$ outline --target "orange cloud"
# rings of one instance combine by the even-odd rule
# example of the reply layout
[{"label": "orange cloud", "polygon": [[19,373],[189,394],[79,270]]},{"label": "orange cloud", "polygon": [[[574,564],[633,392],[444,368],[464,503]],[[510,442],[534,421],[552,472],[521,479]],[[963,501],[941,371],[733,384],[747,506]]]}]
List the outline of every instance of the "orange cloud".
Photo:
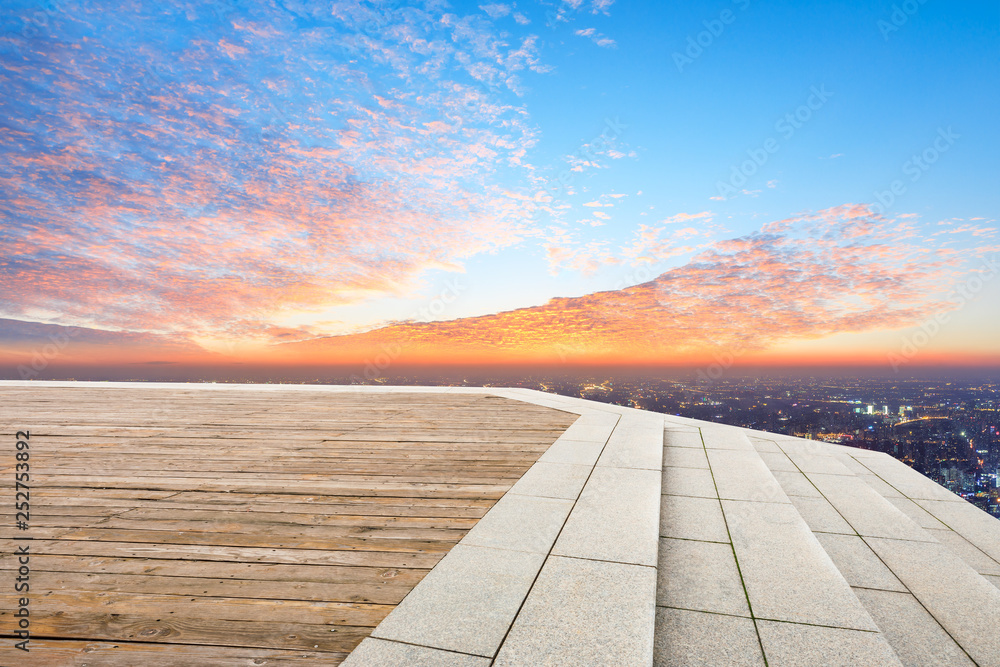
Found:
[{"label": "orange cloud", "polygon": [[898,328],[922,321],[930,313],[954,308],[939,292],[955,269],[930,249],[899,242],[905,232],[853,206],[843,206],[765,226],[768,231],[714,244],[687,264],[634,287],[575,298],[555,298],[542,306],[446,322],[396,324],[359,335],[324,338],[276,347],[275,355],[284,360],[334,363],[381,358],[417,363],[451,362],[484,363],[489,362],[698,363],[719,350],[780,353],[781,343],[836,334]]}]

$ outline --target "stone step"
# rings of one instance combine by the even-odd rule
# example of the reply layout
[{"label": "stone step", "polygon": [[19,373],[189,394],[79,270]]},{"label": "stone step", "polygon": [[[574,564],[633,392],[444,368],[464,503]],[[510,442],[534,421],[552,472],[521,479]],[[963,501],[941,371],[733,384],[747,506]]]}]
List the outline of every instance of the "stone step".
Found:
[{"label": "stone step", "polygon": [[[864,469],[863,479],[886,499],[923,528],[932,531],[932,535],[991,583],[1000,589],[1000,521],[968,502],[921,475],[919,479],[913,477],[914,470],[884,454],[844,448],[837,451],[838,456]],[[903,488],[914,495],[905,495]]]},{"label": "stone step", "polygon": [[[802,515],[905,665],[1000,665],[1000,643],[994,629],[1000,625],[1000,590],[987,578],[994,575],[999,564],[989,553],[1000,546],[1000,522],[887,455],[785,436],[753,434],[751,438]],[[779,456],[784,456],[798,470],[792,471]]]},{"label": "stone step", "polygon": [[[656,665],[731,664],[764,665],[798,664],[893,665],[901,664],[879,629],[751,441],[740,429],[703,424],[697,433],[686,425],[669,421],[664,440],[660,545],[657,593]],[[804,452],[793,453],[807,467],[830,471],[830,461],[807,461]]]}]

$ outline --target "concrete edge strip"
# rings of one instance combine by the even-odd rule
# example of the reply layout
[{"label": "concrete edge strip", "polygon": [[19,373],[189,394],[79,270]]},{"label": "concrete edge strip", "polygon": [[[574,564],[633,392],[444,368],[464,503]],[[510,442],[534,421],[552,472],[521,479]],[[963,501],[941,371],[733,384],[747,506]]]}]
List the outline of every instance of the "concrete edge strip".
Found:
[{"label": "concrete edge strip", "polygon": [[[659,535],[660,491],[664,421],[659,414],[621,408],[621,415],[548,557],[496,657],[494,665],[525,666],[543,664],[609,664],[652,665],[655,630],[655,604]],[[591,405],[582,399],[563,398],[557,403],[569,408]]]}]

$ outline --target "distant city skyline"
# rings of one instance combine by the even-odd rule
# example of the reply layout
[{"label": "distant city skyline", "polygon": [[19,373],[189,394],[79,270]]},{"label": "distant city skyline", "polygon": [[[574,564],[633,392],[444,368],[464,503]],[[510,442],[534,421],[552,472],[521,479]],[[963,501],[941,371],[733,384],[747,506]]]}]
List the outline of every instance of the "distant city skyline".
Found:
[{"label": "distant city skyline", "polygon": [[0,369],[7,378],[69,377],[84,366],[148,380],[168,368],[272,368],[349,367],[369,379],[406,368],[676,368],[701,369],[859,367],[902,376],[928,368],[1000,369],[1000,191],[997,187],[1000,9],[996,3],[758,3],[746,0],[674,4],[580,0],[498,3],[410,1],[111,3],[12,1],[0,9],[4,123],[0,126]]}]

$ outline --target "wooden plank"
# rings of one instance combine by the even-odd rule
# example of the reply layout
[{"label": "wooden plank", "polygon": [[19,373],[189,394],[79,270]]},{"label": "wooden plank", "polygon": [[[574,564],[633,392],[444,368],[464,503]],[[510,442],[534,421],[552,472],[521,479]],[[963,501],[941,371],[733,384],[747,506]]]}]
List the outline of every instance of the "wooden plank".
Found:
[{"label": "wooden plank", "polygon": [[[164,558],[106,558],[40,554],[31,557],[32,572],[61,572],[159,575],[165,577],[205,577],[215,579],[240,579],[252,581],[287,581],[357,583],[390,582],[413,586],[425,575],[428,569],[325,565],[302,565],[238,562],[226,562],[198,561]],[[5,569],[13,569],[17,565],[11,557],[1,562]]]},{"label": "wooden plank", "polygon": [[56,514],[59,509],[68,510],[75,507],[97,511],[105,509],[114,513],[129,509],[152,508],[233,511],[252,511],[265,514],[285,512],[296,513],[309,512],[315,515],[346,514],[370,516],[480,518],[486,511],[492,501],[485,499],[425,498],[367,497],[263,494],[234,494],[206,492],[180,493],[170,496],[168,500],[123,499],[97,496],[105,489],[74,489],[72,498],[65,497],[66,489],[61,489],[54,495],[52,489],[36,490],[32,492],[33,506]]},{"label": "wooden plank", "polygon": [[247,481],[236,478],[206,479],[191,479],[183,477],[159,477],[138,479],[129,477],[90,475],[67,475],[58,477],[60,486],[74,486],[100,488],[144,489],[186,491],[194,489],[213,491],[232,491],[250,493],[265,493],[296,492],[312,494],[321,493],[325,495],[357,495],[362,492],[374,495],[398,497],[423,497],[438,495],[454,498],[461,497],[499,499],[512,484],[449,484],[409,482],[386,482],[375,484],[364,482],[327,482],[321,479],[305,481],[288,480],[275,484],[267,480]]},{"label": "wooden plank", "polygon": [[[206,621],[221,619],[267,623],[272,621],[314,625],[339,625],[373,627],[393,609],[394,605],[360,603],[257,599],[238,599],[156,594],[140,594],[63,589],[36,596],[31,603],[31,615],[33,628],[36,613],[57,615],[68,610],[85,610],[103,615],[126,611],[132,615],[158,619],[172,616]],[[9,628],[14,611],[10,605],[13,595],[0,595],[0,627]]]},{"label": "wooden plank", "polygon": [[[217,521],[174,519],[125,519],[114,516],[102,519],[95,527],[103,531],[135,531],[144,535],[168,531],[173,532],[208,534],[224,533],[234,535],[260,535],[264,533],[277,542],[286,537],[324,539],[351,542],[355,539],[373,540],[427,542],[445,541],[457,543],[469,528],[397,527],[382,527],[364,523],[346,526],[333,524],[319,525],[278,522],[254,522],[249,515],[231,516],[228,521]],[[64,517],[59,520],[65,522],[77,521],[82,525],[92,525],[88,517]]]},{"label": "wooden plank", "polygon": [[421,553],[445,553],[460,539],[434,541],[428,540],[351,537],[317,537],[290,535],[275,536],[259,533],[226,533],[181,531],[105,529],[98,525],[85,528],[32,528],[31,533],[36,539],[87,540],[121,542],[156,545],[175,544],[207,546],[229,546],[288,549],[305,549],[331,551],[371,551]]},{"label": "wooden plank", "polygon": [[[212,508],[206,505],[195,509],[158,506],[153,508],[68,506],[64,507],[32,504],[32,525],[62,526],[59,521],[78,520],[93,523],[99,520],[103,527],[128,527],[123,522],[147,521],[152,522],[174,521],[232,523],[235,518],[243,525],[258,530],[269,526],[352,527],[397,529],[410,528],[416,529],[469,530],[478,522],[478,517],[467,518],[356,514],[346,512],[322,513],[268,512]],[[15,512],[1,512],[0,518],[9,524],[15,520]],[[151,524],[135,526],[140,529],[151,529],[157,527]],[[388,511],[398,511],[403,508],[393,508]],[[307,504],[299,507],[312,509]]]},{"label": "wooden plank", "polygon": [[194,598],[207,597],[246,598],[278,600],[303,600],[323,602],[349,602],[397,605],[415,584],[410,579],[396,582],[372,576],[366,581],[302,581],[293,579],[269,580],[172,576],[161,576],[149,574],[103,574],[80,572],[50,572],[32,569],[31,582],[36,589],[51,591],[84,588],[88,591],[153,594],[165,591]]},{"label": "wooden plank", "polygon": [[242,646],[257,648],[316,650],[327,652],[348,652],[372,632],[373,627],[328,626],[276,621],[262,622],[260,618],[252,621],[237,621],[220,618],[201,618],[161,612],[160,618],[151,619],[149,614],[104,614],[81,611],[60,611],[56,613],[46,610],[32,614],[32,631],[43,637],[88,637],[99,640],[124,641],[156,641],[170,644],[217,645],[230,645],[234,636],[240,636]]},{"label": "wooden plank", "polygon": [[[2,388],[0,398],[17,424],[0,424],[0,434],[27,428],[32,431],[32,600],[33,664],[171,665],[208,664],[338,664],[577,417],[567,413],[490,396],[421,393],[353,394],[318,391],[201,391],[194,389],[28,388]],[[1,593],[0,627],[10,627],[11,594]],[[0,554],[0,571],[11,572],[17,565],[10,554]],[[4,664],[12,643],[0,643],[0,664]],[[4,523],[10,525],[10,508],[0,508]],[[12,473],[11,461],[3,461],[0,473]]]},{"label": "wooden plank", "polygon": [[339,665],[347,656],[347,652],[321,652],[314,650],[303,651],[168,644],[38,639],[31,639],[31,652],[27,654],[14,648],[12,639],[0,639],[0,665],[21,665],[28,667],[189,667],[196,665],[219,667],[244,667],[256,665],[271,667],[298,667],[302,665]]},{"label": "wooden plank", "polygon": [[[431,568],[444,556],[444,552],[432,553],[422,552],[344,551],[333,550],[293,549],[269,547],[254,547],[102,541],[96,540],[58,540],[36,535],[31,547],[34,553],[57,555],[73,555],[120,558],[173,558],[191,561],[320,565],[356,565],[392,568]],[[9,553],[0,556],[10,558]]]}]

